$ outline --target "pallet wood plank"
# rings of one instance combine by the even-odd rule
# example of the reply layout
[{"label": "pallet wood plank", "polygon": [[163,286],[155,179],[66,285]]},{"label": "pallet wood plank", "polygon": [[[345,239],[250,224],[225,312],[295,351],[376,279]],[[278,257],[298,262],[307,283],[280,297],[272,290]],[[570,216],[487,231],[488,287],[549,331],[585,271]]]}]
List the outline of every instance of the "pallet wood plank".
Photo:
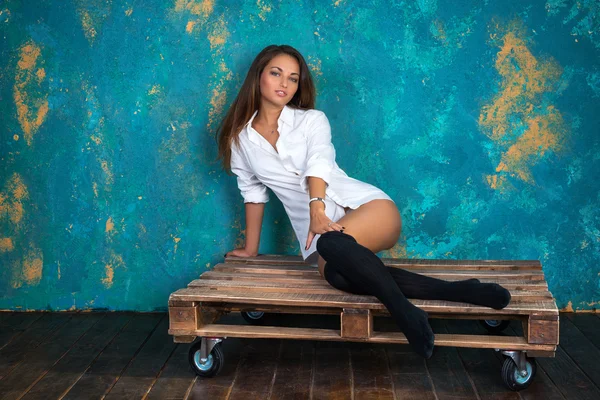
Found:
[{"label": "pallet wood plank", "polygon": [[[507,266],[513,267],[541,269],[541,264],[539,260],[446,260],[424,259],[413,259],[391,258],[382,257],[381,260],[386,265],[401,266],[403,269],[411,266],[447,266],[452,269],[462,266],[470,267]],[[305,263],[300,256],[276,255],[261,255],[254,257],[228,257],[224,260],[228,263],[244,264],[277,265],[310,265],[314,266],[314,264]]]},{"label": "pallet wood plank", "polygon": [[[225,291],[262,292],[287,293],[322,294],[340,294],[344,292],[331,286],[326,282],[315,284],[285,283],[276,283],[264,281],[255,282],[253,281],[240,281],[234,280],[228,281],[205,280],[199,279],[189,283],[187,288],[206,288],[212,291]],[[503,286],[511,292],[512,301],[525,301],[534,300],[553,299],[552,294],[545,288],[542,290],[519,290],[511,287]],[[170,308],[175,310],[175,307]]]},{"label": "pallet wood plank", "polygon": [[[328,329],[304,328],[291,328],[275,326],[255,326],[216,324],[212,324],[194,331],[185,331],[169,332],[173,334],[192,335],[199,336],[232,337],[266,338],[275,339],[296,339],[330,341],[341,341],[340,330]],[[502,336],[457,334],[440,334],[435,337],[435,346],[474,347],[476,348],[526,350],[553,351],[556,346],[552,345],[528,344],[524,338],[510,338]],[[405,344],[409,343],[401,332],[374,332],[370,338],[343,338],[348,341]]]},{"label": "pallet wood plank", "polygon": [[59,362],[54,365],[47,374],[32,387],[22,399],[31,400],[35,399],[44,400],[52,398],[60,398],[74,384],[75,384],[91,363],[104,348],[133,316],[133,313],[119,313],[117,314],[109,313],[88,330],[82,338],[78,340],[75,344]]},{"label": "pallet wood plank", "polygon": [[341,316],[341,334],[342,338],[369,338],[373,333],[373,317],[371,311],[369,310],[343,309]]},{"label": "pallet wood plank", "polygon": [[[360,309],[385,309],[384,305],[373,296],[345,295],[341,294],[329,295],[322,294],[316,295],[304,295],[300,293],[283,294],[279,293],[249,293],[243,294],[205,290],[201,288],[184,288],[172,293],[170,299],[185,300],[194,300],[204,302],[223,302],[251,304],[260,304],[329,307],[344,307]],[[546,300],[536,300],[526,303],[512,302],[506,308],[499,310],[464,303],[427,300],[412,300],[412,303],[428,312],[439,313],[450,313],[454,312],[495,315],[505,315],[509,314],[526,315],[536,312],[540,314],[559,315],[554,300],[548,299]]]},{"label": "pallet wood plank", "polygon": [[[302,284],[319,285],[326,281],[320,277],[271,276],[257,274],[227,273],[216,271],[207,271],[200,276],[200,280],[221,281],[243,281],[268,282],[286,284]],[[525,277],[485,277],[481,276],[476,278],[485,283],[497,283],[503,285],[514,285],[518,288],[543,288],[547,289],[547,283],[542,279],[537,278],[533,279]],[[449,281],[457,281],[469,278],[466,276],[459,276],[448,273],[440,276],[435,277]]]},{"label": "pallet wood plank", "polygon": [[[280,279],[280,280],[309,278],[318,279],[323,279],[317,270],[313,271],[304,271],[285,269],[274,270],[247,266],[242,267],[219,265],[209,271],[204,272],[201,276],[201,279],[206,279],[210,277],[226,277],[232,275],[253,277],[262,277],[268,279]],[[454,278],[459,279],[483,278],[504,279],[520,279],[543,280],[544,276],[543,271],[523,271],[519,270],[501,271],[459,271],[424,269],[415,270],[411,272],[442,279]]]},{"label": "pallet wood plank", "polygon": [[[280,280],[276,279],[254,279],[261,276],[259,275],[247,277],[229,274],[226,279],[195,279],[186,286],[191,287],[199,286],[232,287],[239,286],[273,288],[302,288],[304,287],[316,289],[320,288],[327,289],[335,289],[325,279],[319,278],[305,278]],[[524,291],[528,290],[549,292],[545,281],[509,280],[502,286],[510,290],[519,290]]]}]

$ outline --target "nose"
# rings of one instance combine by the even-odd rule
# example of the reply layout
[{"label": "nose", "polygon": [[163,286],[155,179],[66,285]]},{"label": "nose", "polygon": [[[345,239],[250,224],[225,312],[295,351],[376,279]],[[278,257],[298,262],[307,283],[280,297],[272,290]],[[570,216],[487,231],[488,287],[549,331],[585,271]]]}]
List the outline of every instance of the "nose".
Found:
[{"label": "nose", "polygon": [[285,80],[280,82],[280,86],[285,88],[286,86],[287,88],[287,84]]}]

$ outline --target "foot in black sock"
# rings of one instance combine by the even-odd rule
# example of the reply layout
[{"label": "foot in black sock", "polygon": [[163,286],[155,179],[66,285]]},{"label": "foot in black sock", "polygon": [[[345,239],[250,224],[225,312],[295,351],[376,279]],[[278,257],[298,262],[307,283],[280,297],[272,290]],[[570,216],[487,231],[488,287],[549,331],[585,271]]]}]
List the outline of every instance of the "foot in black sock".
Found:
[{"label": "foot in black sock", "polygon": [[468,279],[468,280],[456,282],[451,282],[456,285],[456,288],[459,294],[457,302],[458,301],[489,307],[496,309],[501,309],[505,307],[510,303],[511,297],[510,292],[499,284],[493,283],[482,283],[476,279]]},{"label": "foot in black sock", "polygon": [[381,261],[372,251],[352,240],[347,240],[346,236],[352,236],[336,231],[323,233],[317,242],[317,249],[319,253],[328,263],[328,270],[333,268],[349,282],[352,286],[376,297],[386,306],[392,317],[402,330],[412,347],[417,353],[426,358],[431,357],[434,343],[434,335],[428,321],[428,314],[408,301]]}]

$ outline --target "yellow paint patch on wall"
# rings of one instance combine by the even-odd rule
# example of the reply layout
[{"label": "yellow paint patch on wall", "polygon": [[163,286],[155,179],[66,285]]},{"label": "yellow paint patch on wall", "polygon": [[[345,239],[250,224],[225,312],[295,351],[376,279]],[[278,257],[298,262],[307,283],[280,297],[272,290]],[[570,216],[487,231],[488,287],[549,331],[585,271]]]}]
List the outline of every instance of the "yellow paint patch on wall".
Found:
[{"label": "yellow paint patch on wall", "polygon": [[35,285],[39,284],[42,276],[43,264],[43,255],[41,249],[36,248],[32,248],[26,255],[23,260],[23,278],[26,283],[30,285]]},{"label": "yellow paint patch on wall", "polygon": [[572,306],[572,301],[569,301],[567,305],[568,306],[566,306],[559,311],[568,312],[574,312],[573,305]]},{"label": "yellow paint patch on wall", "polygon": [[105,232],[107,233],[111,233],[109,232],[114,231],[114,222],[112,218],[113,217],[109,217],[107,221],[106,220],[105,228]]},{"label": "yellow paint patch on wall", "polygon": [[45,69],[43,68],[39,68],[36,73],[36,76],[38,80],[38,83],[44,80],[45,76],[46,76]]},{"label": "yellow paint patch on wall", "polygon": [[134,8],[130,8],[126,10],[125,11],[125,15],[130,16],[132,15],[133,9]]},{"label": "yellow paint patch on wall", "polygon": [[105,175],[105,184],[107,185],[111,185],[114,181],[114,177],[112,171],[112,163],[109,163],[111,162],[105,160],[101,160],[100,163],[102,169]]},{"label": "yellow paint patch on wall", "polygon": [[526,121],[528,126],[527,130],[517,139],[502,156],[501,160],[495,172],[504,171],[528,183],[534,183],[534,180],[529,169],[529,165],[534,164],[549,151],[560,151],[563,146],[563,137],[562,133],[564,124],[561,114],[553,107],[549,106],[545,115],[541,116],[533,116]]},{"label": "yellow paint patch on wall", "polygon": [[92,19],[90,15],[87,11],[83,11],[81,15],[81,22],[85,37],[91,43],[95,40],[97,33],[95,28],[94,28]]},{"label": "yellow paint patch on wall", "polygon": [[186,25],[186,32],[189,33],[187,34],[192,33],[194,25],[196,24],[196,21],[188,21]]},{"label": "yellow paint patch on wall", "polygon": [[[45,70],[41,67],[36,69],[37,65],[43,63],[41,57],[41,49],[34,42],[30,41],[19,49],[19,58],[15,74],[15,83],[13,87],[13,97],[17,112],[17,117],[25,138],[27,145],[31,145],[33,137],[45,120],[47,116],[49,108],[47,98],[48,95],[40,87],[45,77]],[[41,96],[36,93],[44,93]]]},{"label": "yellow paint patch on wall", "polygon": [[[542,96],[557,89],[562,71],[559,65],[552,59],[540,61],[530,51],[525,40],[526,34],[524,28],[517,22],[513,22],[503,29],[496,24],[492,39],[500,42],[500,50],[497,54],[495,66],[500,76],[500,90],[491,103],[482,108],[479,118],[479,123],[484,133],[503,150],[495,172],[519,179],[529,184],[535,184],[535,180],[530,171],[531,167],[540,162],[547,152],[557,152],[563,149],[564,139],[568,130],[565,125],[561,114],[553,105],[547,105]],[[488,175],[487,181],[491,188],[502,191],[510,190],[505,175]]]},{"label": "yellow paint patch on wall", "polygon": [[6,188],[0,195],[0,216],[8,216],[10,221],[14,224],[19,224],[23,217],[24,211],[23,202],[28,199],[29,195],[27,187],[18,173],[14,173],[12,175],[6,184]]},{"label": "yellow paint patch on wall", "polygon": [[307,64],[311,71],[313,75],[317,76],[321,76],[322,75],[321,66],[321,60],[315,57],[311,56],[309,56],[307,62]]},{"label": "yellow paint patch on wall", "polygon": [[113,283],[114,275],[114,269],[109,265],[105,265],[105,276],[102,280],[103,285],[107,288],[108,288],[112,287]]},{"label": "yellow paint patch on wall", "polygon": [[230,35],[223,15],[221,15],[218,20],[213,23],[212,28],[208,34],[208,39],[210,43],[211,50],[214,50],[214,48],[223,46]]},{"label": "yellow paint patch on wall", "polygon": [[13,250],[14,249],[14,245],[12,239],[12,238],[7,237],[5,238],[0,238],[0,252],[9,252]]},{"label": "yellow paint patch on wall", "polygon": [[203,27],[212,13],[214,8],[214,0],[197,1],[195,0],[177,0],[174,9],[175,12],[188,12],[196,17],[196,19],[186,23],[186,33],[191,34],[196,26]]},{"label": "yellow paint patch on wall", "polygon": [[200,2],[195,0],[177,0],[175,6],[175,11],[181,12],[186,10],[195,15],[208,16],[212,13],[214,6],[214,0],[205,0]]},{"label": "yellow paint patch on wall", "polygon": [[207,127],[208,128],[216,122],[214,117],[222,115],[224,107],[226,103],[227,99],[227,93],[224,88],[227,82],[232,79],[233,75],[231,71],[226,67],[224,62],[221,60],[220,66],[220,70],[227,73],[217,82],[215,87],[212,90],[212,95],[210,100],[211,108],[209,111]]},{"label": "yellow paint patch on wall", "polygon": [[259,9],[259,13],[258,15],[261,20],[266,21],[266,15],[272,11],[272,5],[262,0],[257,0],[257,6]]},{"label": "yellow paint patch on wall", "polygon": [[153,95],[160,94],[163,90],[161,85],[153,85],[149,92],[148,91],[148,95]]}]

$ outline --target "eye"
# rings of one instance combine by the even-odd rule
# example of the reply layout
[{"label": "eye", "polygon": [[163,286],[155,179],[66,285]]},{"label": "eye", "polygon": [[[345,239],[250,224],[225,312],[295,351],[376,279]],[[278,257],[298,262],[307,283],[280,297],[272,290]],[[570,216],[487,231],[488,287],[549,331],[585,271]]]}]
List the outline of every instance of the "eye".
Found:
[{"label": "eye", "polygon": [[279,73],[275,71],[271,71],[271,75],[277,76]]},{"label": "eye", "polygon": [[294,78],[289,78],[295,83],[299,82],[298,81],[298,79]]}]

